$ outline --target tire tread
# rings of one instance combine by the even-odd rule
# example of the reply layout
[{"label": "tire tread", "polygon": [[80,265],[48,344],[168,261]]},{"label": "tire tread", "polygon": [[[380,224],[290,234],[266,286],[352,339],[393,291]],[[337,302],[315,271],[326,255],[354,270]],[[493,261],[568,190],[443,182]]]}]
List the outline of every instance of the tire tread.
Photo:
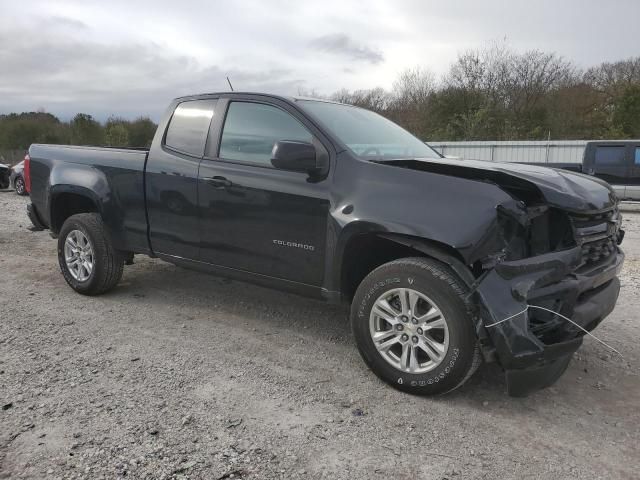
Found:
[{"label": "tire tread", "polygon": [[80,290],[74,286],[69,277],[70,275],[62,265],[64,276],[68,283],[78,292],[87,295],[99,295],[108,291],[114,288],[120,280],[123,274],[124,264],[124,258],[118,251],[113,248],[112,241],[99,213],[82,213],[71,216],[67,219],[60,232],[65,231],[65,227],[68,223],[75,222],[81,225],[89,231],[92,238],[94,254],[96,257],[95,265],[97,278],[95,283],[86,289]]},{"label": "tire tread", "polygon": [[[447,283],[464,304],[470,317],[474,314],[473,306],[468,299],[468,290],[464,284],[450,268],[438,261],[429,258],[421,257],[411,257],[398,260],[389,263],[398,265],[403,263],[426,270],[434,276]],[[457,385],[443,393],[444,394],[451,392],[462,386],[477,370],[482,362],[482,357],[478,341],[476,342],[474,348],[472,361],[468,371],[461,381]]]},{"label": "tire tread", "polygon": [[[391,261],[382,265],[375,269],[366,276],[361,285],[366,283],[368,279],[373,277],[378,278],[386,276],[386,270],[395,270],[399,269],[408,270],[416,269],[421,270],[433,277],[446,283],[463,304],[467,312],[467,315],[470,320],[474,317],[474,307],[468,298],[468,289],[463,281],[454,273],[452,269],[445,264],[429,257],[407,257]],[[467,370],[462,377],[460,381],[451,388],[441,392],[440,394],[446,394],[460,387],[472,376],[482,363],[482,357],[478,341],[476,340],[471,354],[471,358]],[[355,318],[354,311],[356,304],[355,299],[352,309],[352,318]],[[394,384],[394,387],[407,391],[412,391]]]}]

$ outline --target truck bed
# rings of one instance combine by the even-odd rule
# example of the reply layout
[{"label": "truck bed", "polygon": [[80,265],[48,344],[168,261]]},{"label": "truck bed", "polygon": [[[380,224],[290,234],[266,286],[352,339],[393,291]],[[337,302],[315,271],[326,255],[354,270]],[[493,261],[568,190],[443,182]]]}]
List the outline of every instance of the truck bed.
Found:
[{"label": "truck bed", "polygon": [[128,166],[135,169],[143,170],[144,162],[149,150],[145,148],[130,148],[108,147],[65,145],[43,144],[33,144],[30,148],[30,156],[32,160],[42,159],[46,158],[50,160],[85,164],[89,165],[109,163],[115,162],[119,167]]},{"label": "truck bed", "polygon": [[49,228],[56,223],[56,219],[51,217],[50,213],[53,202],[71,199],[71,195],[85,191],[95,198],[95,203],[105,210],[102,214],[118,227],[115,241],[118,246],[126,246],[128,250],[144,252],[148,251],[146,214],[144,195],[144,172],[148,149],[129,149],[105,147],[33,144],[29,151],[31,162],[31,198],[41,221]]}]

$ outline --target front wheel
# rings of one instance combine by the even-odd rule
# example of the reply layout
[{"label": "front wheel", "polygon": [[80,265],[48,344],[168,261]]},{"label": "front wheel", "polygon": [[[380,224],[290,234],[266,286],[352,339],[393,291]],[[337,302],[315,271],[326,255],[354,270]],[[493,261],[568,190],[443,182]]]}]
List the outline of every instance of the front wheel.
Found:
[{"label": "front wheel", "polygon": [[22,196],[27,194],[24,179],[21,177],[17,177],[14,182],[15,191],[17,194]]},{"label": "front wheel", "polygon": [[84,213],[71,216],[64,223],[60,231],[58,239],[58,256],[60,268],[65,279],[72,288],[79,293],[87,295],[97,295],[107,292],[116,286],[123,274],[124,258],[113,246],[110,235],[102,221],[101,217],[96,213]]},{"label": "front wheel", "polygon": [[381,379],[398,389],[412,393],[425,395],[445,393],[462,385],[474,372],[480,364],[481,358],[470,312],[464,298],[466,291],[459,279],[446,265],[430,259],[417,257],[397,260],[383,265],[372,272],[364,279],[358,288],[352,304],[351,317],[352,327],[358,348],[365,362]]}]

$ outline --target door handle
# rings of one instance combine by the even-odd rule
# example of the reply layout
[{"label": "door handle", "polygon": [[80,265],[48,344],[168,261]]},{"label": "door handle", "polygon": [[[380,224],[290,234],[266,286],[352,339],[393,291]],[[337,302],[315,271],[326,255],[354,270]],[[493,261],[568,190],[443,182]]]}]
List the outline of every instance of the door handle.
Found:
[{"label": "door handle", "polygon": [[225,178],[226,177],[218,176],[214,176],[212,177],[207,177],[203,178],[204,181],[215,188],[222,189],[222,188],[226,188],[232,186],[232,182]]}]

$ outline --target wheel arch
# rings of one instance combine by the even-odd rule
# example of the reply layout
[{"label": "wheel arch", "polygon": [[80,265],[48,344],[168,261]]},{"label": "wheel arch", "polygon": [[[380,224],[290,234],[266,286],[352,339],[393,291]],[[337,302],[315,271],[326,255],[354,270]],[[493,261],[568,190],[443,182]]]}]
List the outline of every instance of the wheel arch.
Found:
[{"label": "wheel arch", "polygon": [[336,257],[334,281],[343,298],[351,299],[360,283],[367,274],[382,264],[401,258],[417,256],[429,257],[450,267],[465,285],[470,288],[475,281],[475,277],[465,263],[461,254],[453,247],[439,241],[405,234],[386,231],[373,224],[366,224],[351,233],[344,241],[339,243],[339,252]]},{"label": "wheel arch", "polygon": [[475,278],[469,267],[465,264],[464,259],[460,253],[453,247],[444,243],[434,240],[392,233],[384,233],[379,236],[414,249],[434,259],[446,264],[451,267],[464,283],[469,287],[475,282]]},{"label": "wheel arch", "polygon": [[70,185],[54,185],[50,191],[50,203],[49,207],[50,229],[52,233],[57,235],[68,217],[81,213],[98,213],[102,215],[101,203],[95,193],[91,190],[87,188]]}]

